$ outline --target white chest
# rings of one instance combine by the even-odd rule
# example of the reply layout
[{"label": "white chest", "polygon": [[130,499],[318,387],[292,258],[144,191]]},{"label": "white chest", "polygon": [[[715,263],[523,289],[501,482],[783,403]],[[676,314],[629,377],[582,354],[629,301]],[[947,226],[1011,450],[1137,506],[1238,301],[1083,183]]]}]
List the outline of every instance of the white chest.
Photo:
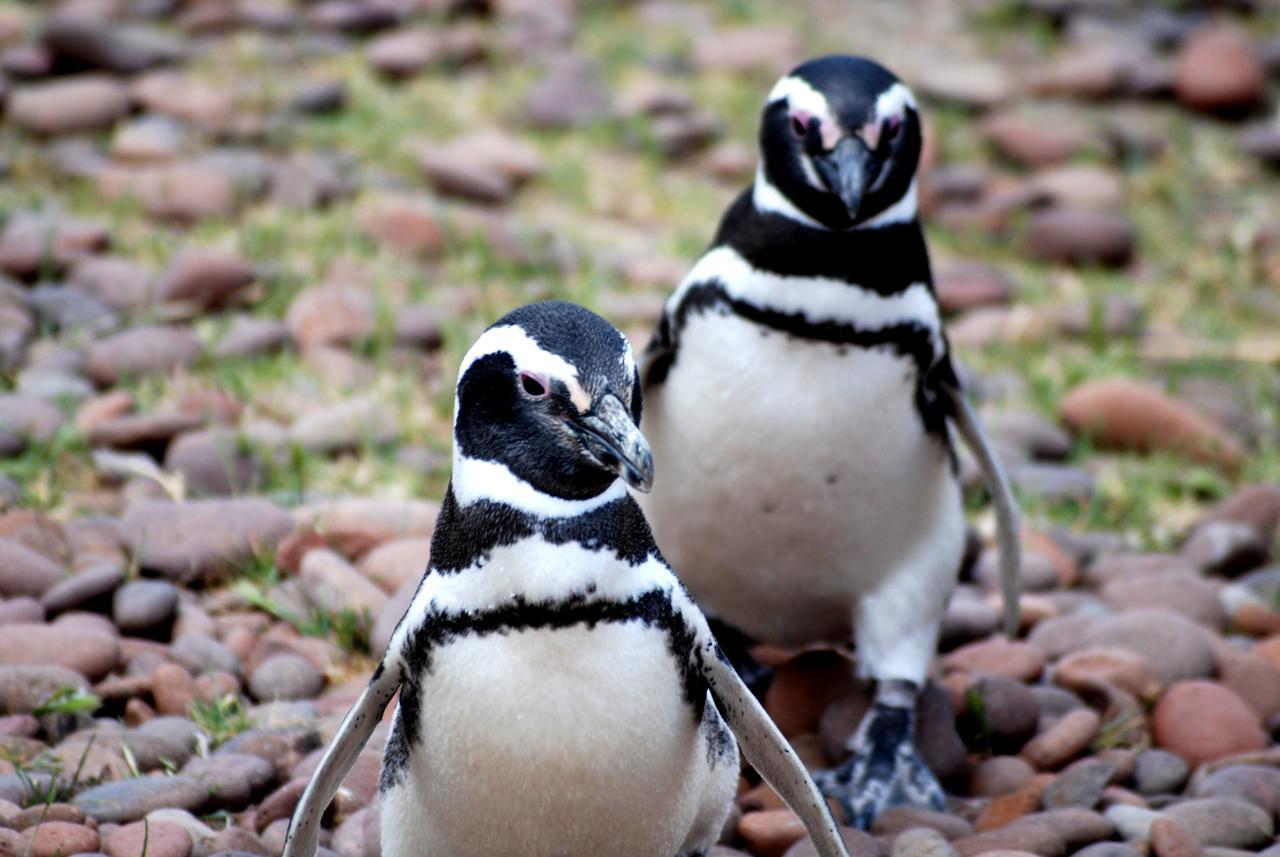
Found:
[{"label": "white chest", "polygon": [[653,493],[639,498],[665,556],[708,610],[760,639],[787,644],[849,637],[852,608],[860,597],[909,564],[916,566],[917,543],[946,531],[938,566],[954,574],[963,527],[960,498],[944,445],[926,433],[914,400],[918,371],[913,359],[888,347],[868,349],[801,340],[730,314],[691,314],[681,334],[678,356],[665,382],[649,391],[642,428],[653,447],[656,475]]}]

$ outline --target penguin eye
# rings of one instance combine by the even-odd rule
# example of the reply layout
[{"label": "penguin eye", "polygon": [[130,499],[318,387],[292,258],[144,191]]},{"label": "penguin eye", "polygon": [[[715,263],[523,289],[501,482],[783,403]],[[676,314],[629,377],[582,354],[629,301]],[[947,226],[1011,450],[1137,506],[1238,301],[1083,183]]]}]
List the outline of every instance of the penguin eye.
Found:
[{"label": "penguin eye", "polygon": [[807,135],[811,118],[809,114],[802,111],[790,115],[790,129],[793,136],[797,139],[804,139]]},{"label": "penguin eye", "polygon": [[519,379],[521,387],[526,394],[533,398],[545,398],[548,394],[548,385],[545,379],[532,373],[522,371],[519,375]]},{"label": "penguin eye", "polygon": [[902,116],[891,116],[884,120],[882,127],[882,133],[881,138],[890,142],[896,142],[901,135],[904,123]]}]

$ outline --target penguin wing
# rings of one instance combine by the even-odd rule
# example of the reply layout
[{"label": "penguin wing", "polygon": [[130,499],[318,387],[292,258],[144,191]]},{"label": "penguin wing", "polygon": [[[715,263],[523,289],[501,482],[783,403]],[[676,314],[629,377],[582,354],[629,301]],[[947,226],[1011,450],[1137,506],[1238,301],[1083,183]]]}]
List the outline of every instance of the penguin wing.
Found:
[{"label": "penguin wing", "polygon": [[1016,635],[1020,623],[1019,610],[1019,599],[1021,592],[1021,546],[1018,508],[1005,471],[989,440],[983,425],[958,384],[942,384],[942,391],[948,397],[953,422],[977,461],[992,499],[996,515],[998,548],[1005,634],[1011,638]]},{"label": "penguin wing", "polygon": [[388,668],[390,658],[384,657],[364,691],[346,716],[302,795],[289,824],[282,857],[312,857],[316,854],[321,817],[380,720],[387,705],[401,684],[400,668]]},{"label": "penguin wing", "polygon": [[779,730],[730,664],[712,635],[704,617],[699,613],[688,623],[699,630],[696,657],[715,704],[737,739],[745,757],[802,821],[820,857],[848,857],[848,853],[827,805],[811,777]]}]

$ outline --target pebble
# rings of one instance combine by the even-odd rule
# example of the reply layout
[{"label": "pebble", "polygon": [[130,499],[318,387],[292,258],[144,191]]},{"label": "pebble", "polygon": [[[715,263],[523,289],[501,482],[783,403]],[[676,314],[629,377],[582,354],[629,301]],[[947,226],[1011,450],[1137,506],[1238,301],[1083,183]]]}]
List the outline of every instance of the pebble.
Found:
[{"label": "pebble", "polygon": [[958,854],[942,834],[928,828],[915,828],[901,832],[894,840],[889,857],[954,857]]},{"label": "pebble", "polygon": [[178,162],[137,172],[125,186],[126,190],[136,197],[146,213],[154,219],[179,225],[192,225],[204,220],[230,217],[242,199],[234,178],[209,165],[190,162]]},{"label": "pebble", "polygon": [[1239,697],[1226,688],[1214,682],[1198,680],[1176,683],[1162,696],[1151,717],[1155,744],[1176,754],[1193,766],[1234,754],[1263,749],[1268,743],[1257,717]]},{"label": "pebble", "polygon": [[1058,207],[1033,213],[1029,220],[1024,239],[1025,251],[1034,258],[1050,262],[1081,266],[1123,267],[1133,259],[1136,238],[1133,226],[1123,215],[1080,208]]},{"label": "pebble", "polygon": [[1150,836],[1150,828],[1155,821],[1162,817],[1159,812],[1139,807],[1116,804],[1109,807],[1104,813],[1104,817],[1111,822],[1121,837],[1128,841],[1141,841],[1148,840]]},{"label": "pebble", "polygon": [[[840,827],[839,831],[841,838],[850,857],[882,857],[883,849],[879,841],[863,831],[847,827]],[[817,850],[809,838],[804,836],[784,852],[783,857],[819,857]]]},{"label": "pebble", "polygon": [[64,624],[52,625],[16,623],[0,626],[0,666],[61,666],[79,673],[92,681],[102,678],[117,666],[120,656],[119,644],[115,639],[91,629],[81,629]]},{"label": "pebble", "polygon": [[394,416],[383,403],[371,397],[356,397],[302,414],[290,426],[287,433],[288,440],[307,451],[319,454],[330,454],[355,449],[365,444],[386,445],[397,439],[400,433]]},{"label": "pebble", "polygon": [[175,437],[168,447],[164,461],[165,469],[182,475],[189,495],[194,497],[227,496],[251,493],[260,488],[265,479],[262,461],[265,455],[254,449],[251,439],[243,434],[226,430],[215,429],[186,432]]},{"label": "pebble", "polygon": [[1021,820],[998,829],[981,833],[955,840],[951,844],[962,857],[973,857],[991,852],[1023,852],[1048,857],[1063,857],[1066,853],[1066,846],[1061,836],[1049,825],[1039,821]]},{"label": "pebble", "polygon": [[1131,846],[1116,842],[1098,842],[1076,851],[1073,857],[1141,857],[1141,852]]},{"label": "pebble", "polygon": [[1150,830],[1151,846],[1156,857],[1198,857],[1203,853],[1200,841],[1183,826],[1168,818],[1160,818],[1153,823]]},{"label": "pebble", "polygon": [[982,676],[972,686],[966,696],[974,694],[981,700],[982,713],[979,728],[983,730],[992,750],[997,753],[1015,753],[1036,734],[1039,716],[1039,711],[1035,697],[1025,685],[1015,680],[994,676]]},{"label": "pebble", "polygon": [[1199,798],[1178,803],[1163,811],[1164,816],[1178,824],[1197,837],[1202,845],[1238,848],[1250,850],[1271,844],[1274,834],[1274,824],[1270,813],[1247,802],[1223,798]]},{"label": "pebble", "polygon": [[58,59],[89,68],[121,74],[134,74],[156,66],[175,62],[183,59],[187,49],[182,42],[157,30],[136,26],[113,25],[94,17],[71,14],[58,14],[46,21],[40,36],[41,43]]},{"label": "pebble", "polygon": [[322,285],[303,290],[290,304],[285,320],[295,341],[302,348],[320,345],[349,345],[373,333],[376,321],[374,304],[371,295],[354,287],[338,285]]},{"label": "pebble", "polygon": [[1076,692],[1087,692],[1098,682],[1108,683],[1141,699],[1154,698],[1164,686],[1154,668],[1140,654],[1121,648],[1094,647],[1077,651],[1063,657],[1054,667],[1053,679],[1056,684]]},{"label": "pebble", "polygon": [[105,386],[114,385],[127,378],[134,379],[151,374],[166,373],[176,368],[190,366],[200,357],[202,349],[198,339],[188,329],[169,326],[141,326],[104,338],[90,345],[86,357],[86,368],[90,377],[96,382]]},{"label": "pebble", "polygon": [[237,811],[246,807],[275,780],[275,770],[271,762],[253,755],[230,752],[219,752],[206,757],[196,757],[190,760],[183,769],[182,773],[195,779],[204,785],[210,793],[210,804],[217,807]]},{"label": "pebble", "polygon": [[1045,663],[1045,657],[1042,651],[1033,645],[998,638],[966,645],[943,657],[942,662],[944,669],[967,672],[973,674],[999,676],[1021,682],[1033,681],[1042,673]]},{"label": "pebble", "polygon": [[200,809],[208,799],[208,792],[196,779],[182,775],[159,775],[120,780],[90,787],[75,796],[73,803],[100,823],[123,823],[137,821],[155,809],[177,807],[194,811]]},{"label": "pebble", "polygon": [[220,306],[240,293],[257,279],[256,271],[249,262],[238,255],[204,248],[189,248],[175,255],[168,269],[159,280],[157,294],[160,300],[189,303],[202,310]]},{"label": "pebble", "polygon": [[1092,809],[1100,802],[1104,788],[1111,782],[1116,772],[1116,768],[1113,764],[1096,759],[1082,759],[1063,770],[1058,777],[1046,790],[1043,797],[1043,804],[1046,809],[1057,809],[1067,807],[1079,807],[1085,809]]},{"label": "pebble", "polygon": [[974,834],[973,825],[962,818],[947,813],[911,807],[894,807],[884,811],[872,823],[871,832],[879,836],[891,836],[911,830],[927,829],[942,835],[946,840],[950,840]]},{"label": "pebble", "polygon": [[[356,226],[377,243],[413,257],[435,258],[442,253],[445,245],[444,230],[436,207],[424,198],[398,194],[380,194],[362,202],[356,210]],[[309,310],[317,317],[322,314],[322,308]]]},{"label": "pebble", "polygon": [[81,824],[47,818],[28,833],[30,846],[29,857],[57,857],[88,852],[96,852],[100,844],[99,836],[95,831]]},{"label": "pebble", "polygon": [[112,256],[88,256],[77,259],[68,275],[67,282],[92,295],[113,310],[128,310],[140,308],[151,302],[153,291],[151,272],[133,260]]},{"label": "pebble", "polygon": [[993,756],[980,761],[974,766],[969,783],[969,793],[979,797],[991,797],[1016,792],[1029,785],[1035,775],[1035,769],[1023,759],[1017,756]]},{"label": "pebble", "polygon": [[157,712],[164,715],[187,716],[196,697],[196,683],[190,673],[183,667],[176,664],[162,664],[152,672],[152,686],[151,691]]},{"label": "pebble", "polygon": [[220,641],[204,634],[196,633],[185,633],[175,639],[169,648],[169,654],[193,674],[200,674],[208,672],[223,672],[233,674],[240,672],[240,663],[234,654]]},{"label": "pebble", "polygon": [[1271,556],[1268,540],[1252,526],[1242,522],[1208,520],[1197,526],[1182,547],[1181,553],[1208,575],[1234,577],[1265,564]]},{"label": "pebble", "polygon": [[209,581],[229,571],[256,551],[270,550],[293,528],[289,514],[265,499],[196,500],[180,503],[145,501],[132,505],[120,519],[120,539],[144,568],[176,582]]},{"label": "pebble", "polygon": [[304,658],[294,654],[282,653],[273,655],[262,662],[252,673],[249,680],[249,689],[254,698],[260,701],[314,699],[323,689],[325,680],[323,674]]},{"label": "pebble", "polygon": [[287,325],[277,319],[266,319],[249,316],[237,316],[223,337],[214,348],[214,355],[219,358],[242,358],[268,355],[284,349],[291,339]]},{"label": "pebble", "polygon": [[1137,757],[1133,781],[1139,793],[1146,795],[1176,793],[1186,782],[1189,775],[1189,768],[1186,762],[1179,756],[1166,750],[1155,748],[1142,751]]},{"label": "pebble", "polygon": [[1055,770],[1084,751],[1097,735],[1101,724],[1099,716],[1091,710],[1083,708],[1074,710],[1062,716],[1057,722],[1030,741],[1022,750],[1023,757],[1038,770]]},{"label": "pebble", "polygon": [[1280,810],[1280,769],[1263,765],[1241,764],[1222,768],[1196,780],[1191,792],[1197,797],[1226,798],[1248,802],[1264,810],[1274,817]]},{"label": "pebble", "polygon": [[170,582],[157,580],[136,580],[124,584],[114,593],[113,608],[113,620],[122,633],[132,636],[148,636],[159,631],[166,631],[175,618],[178,602],[178,589]]},{"label": "pebble", "polygon": [[1073,431],[1087,435],[1102,446],[1138,452],[1166,450],[1233,471],[1239,466],[1241,452],[1238,444],[1224,429],[1191,408],[1148,384],[1126,379],[1086,382],[1070,390],[1059,403],[1062,419]]},{"label": "pebble", "polygon": [[1165,609],[1178,613],[1211,629],[1223,628],[1227,618],[1219,599],[1216,587],[1198,575],[1173,571],[1144,574],[1132,574],[1109,582],[1100,590],[1103,599],[1118,612],[1135,609]]},{"label": "pebble", "polygon": [[97,74],[86,74],[52,81],[15,87],[7,100],[6,113],[8,121],[19,127],[40,135],[54,135],[95,131],[110,127],[129,111],[129,100],[124,86],[113,78]]},{"label": "pebble", "polygon": [[179,825],[161,821],[137,821],[118,828],[107,837],[105,847],[107,857],[190,857],[193,847],[191,835]]},{"label": "pebble", "polygon": [[795,843],[806,835],[804,825],[790,809],[776,809],[744,814],[738,824],[737,835],[752,854],[764,857],[780,857]]},{"label": "pebble", "polygon": [[0,537],[0,597],[9,598],[20,596],[41,597],[68,579],[61,567],[45,556],[14,540]]},{"label": "pebble", "polygon": [[1265,74],[1248,35],[1230,26],[1208,25],[1194,32],[1182,45],[1177,60],[1175,88],[1178,99],[1192,109],[1215,114],[1238,115],[1259,106],[1266,97]]},{"label": "pebble", "polygon": [[24,665],[14,666],[0,665],[0,715],[7,715],[32,712],[61,688],[88,689],[88,683],[83,675],[66,667],[51,665],[36,666]]},{"label": "pebble", "polygon": [[525,114],[531,124],[541,128],[564,128],[583,125],[607,118],[611,108],[611,95],[602,87],[600,75],[592,62],[574,54],[561,54],[552,59],[545,74],[527,93],[524,103]]}]

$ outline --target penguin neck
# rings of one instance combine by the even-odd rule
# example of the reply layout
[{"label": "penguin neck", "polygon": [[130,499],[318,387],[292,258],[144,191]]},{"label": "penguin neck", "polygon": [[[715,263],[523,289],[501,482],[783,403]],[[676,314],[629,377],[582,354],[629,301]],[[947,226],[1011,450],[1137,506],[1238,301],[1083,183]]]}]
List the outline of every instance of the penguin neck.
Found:
[{"label": "penguin neck", "polygon": [[451,484],[452,493],[460,508],[464,510],[480,501],[503,505],[536,518],[560,519],[573,518],[593,511],[626,496],[626,487],[620,480],[614,480],[599,494],[579,499],[560,497],[541,490],[514,474],[507,466],[497,461],[469,457],[463,454],[455,443]]},{"label": "penguin neck", "polygon": [[556,545],[574,543],[591,550],[610,550],[621,560],[636,566],[658,553],[649,527],[638,505],[623,487],[613,486],[591,501],[565,501],[583,504],[573,515],[549,515],[532,512],[500,497],[473,498],[464,503],[459,497],[459,481],[456,474],[446,491],[432,540],[430,570],[447,575],[482,566],[495,549],[535,537]]},{"label": "penguin neck", "polygon": [[932,278],[924,235],[916,213],[915,181],[901,200],[861,226],[847,230],[834,230],[821,226],[801,212],[760,175],[756,183],[742,193],[726,213],[713,244],[730,246],[756,269],[784,276],[821,277],[843,281],[880,294],[896,294],[922,282],[932,288]]}]

